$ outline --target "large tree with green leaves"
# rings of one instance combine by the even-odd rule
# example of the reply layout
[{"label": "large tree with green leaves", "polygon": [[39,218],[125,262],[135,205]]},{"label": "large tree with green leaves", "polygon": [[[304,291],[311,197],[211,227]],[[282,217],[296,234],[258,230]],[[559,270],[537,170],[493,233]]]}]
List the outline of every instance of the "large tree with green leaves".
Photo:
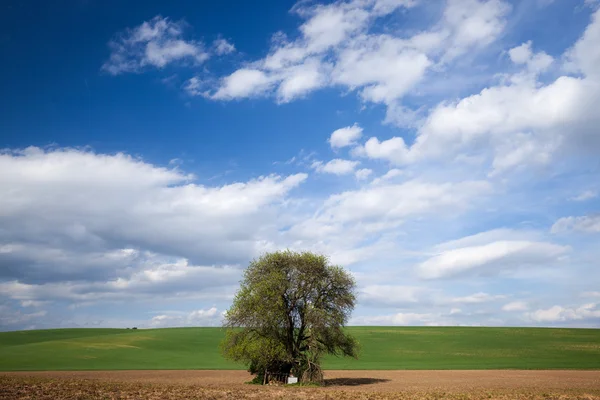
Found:
[{"label": "large tree with green leaves", "polygon": [[357,357],[359,343],[343,329],[356,302],[355,289],[356,285],[352,276],[341,267],[332,265],[325,256],[308,252],[281,251],[267,254],[251,262],[245,272],[243,280],[231,307],[225,315],[224,326],[229,328],[222,344],[222,351],[226,357],[247,364],[251,373],[261,375],[266,371],[274,373],[293,373],[303,381],[322,381],[320,362],[324,354]]}]

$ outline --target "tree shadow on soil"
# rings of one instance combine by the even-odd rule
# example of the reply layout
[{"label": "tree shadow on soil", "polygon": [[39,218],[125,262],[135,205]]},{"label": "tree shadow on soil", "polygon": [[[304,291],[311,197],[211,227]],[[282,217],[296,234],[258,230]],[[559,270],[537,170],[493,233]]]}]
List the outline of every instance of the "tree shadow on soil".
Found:
[{"label": "tree shadow on soil", "polygon": [[354,386],[367,385],[388,382],[390,381],[390,379],[368,378],[333,378],[331,379],[325,379],[325,386]]}]

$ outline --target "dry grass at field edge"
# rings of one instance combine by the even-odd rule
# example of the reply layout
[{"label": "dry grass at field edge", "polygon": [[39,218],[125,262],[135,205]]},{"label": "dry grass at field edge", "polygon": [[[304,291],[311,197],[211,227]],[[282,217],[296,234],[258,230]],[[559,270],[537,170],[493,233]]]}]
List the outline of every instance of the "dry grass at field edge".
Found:
[{"label": "dry grass at field edge", "polygon": [[600,399],[600,371],[501,371],[327,371],[327,386],[322,388],[302,387],[266,387],[243,384],[250,376],[242,371],[97,371],[0,373],[0,399],[40,399],[44,400],[107,399],[255,399],[267,400],[281,398],[310,400],[315,399],[417,399],[421,400],[432,399],[532,399]]},{"label": "dry grass at field edge", "polygon": [[50,400],[144,399],[152,400],[199,399],[237,399],[255,399],[268,400],[275,399],[310,400],[323,399],[356,400],[361,399],[378,400],[382,399],[399,400],[434,400],[447,399],[452,400],[507,399],[554,400],[581,399],[594,400],[600,399],[600,392],[577,389],[566,389],[557,391],[508,389],[502,390],[474,390],[459,392],[448,392],[437,390],[428,390],[393,392],[365,392],[357,390],[329,390],[320,388],[247,386],[243,387],[204,387],[200,385],[188,385],[124,382],[111,382],[80,379],[57,379],[33,377],[0,376],[0,399],[21,400],[29,399]]}]

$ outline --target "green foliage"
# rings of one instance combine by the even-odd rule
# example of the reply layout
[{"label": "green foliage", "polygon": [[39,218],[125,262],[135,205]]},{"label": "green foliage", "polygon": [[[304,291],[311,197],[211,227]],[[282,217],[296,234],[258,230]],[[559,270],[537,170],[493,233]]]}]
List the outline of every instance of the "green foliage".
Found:
[{"label": "green foliage", "polygon": [[263,385],[264,381],[263,382],[264,375],[263,373],[259,373],[259,374],[253,376],[253,379],[250,381],[246,382],[246,384],[259,385]]},{"label": "green foliage", "polygon": [[330,265],[327,257],[307,252],[301,253],[286,251],[267,254],[252,262],[245,272],[244,279],[231,307],[226,314],[224,326],[230,328],[222,345],[224,357],[246,364],[250,372],[255,374],[266,370],[271,372],[284,373],[292,372],[302,380],[311,382],[322,380],[321,361],[323,355],[349,356],[356,358],[358,353],[358,342],[343,329],[355,304],[355,281],[343,268]]}]

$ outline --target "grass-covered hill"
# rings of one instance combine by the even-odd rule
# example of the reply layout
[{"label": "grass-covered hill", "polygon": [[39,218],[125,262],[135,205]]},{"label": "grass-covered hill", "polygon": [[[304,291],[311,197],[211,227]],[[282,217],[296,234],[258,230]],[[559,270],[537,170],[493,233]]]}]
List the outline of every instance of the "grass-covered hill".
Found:
[{"label": "grass-covered hill", "polygon": [[[359,360],[330,357],[325,360],[325,369],[522,369],[600,369],[600,329],[492,328],[432,327],[348,327],[349,331],[360,340],[362,350]],[[243,366],[223,359],[219,352],[219,344],[225,332],[219,328],[171,328],[142,330],[108,329],[68,329],[4,332],[0,333],[0,370],[71,370],[200,369],[243,369]]]}]

